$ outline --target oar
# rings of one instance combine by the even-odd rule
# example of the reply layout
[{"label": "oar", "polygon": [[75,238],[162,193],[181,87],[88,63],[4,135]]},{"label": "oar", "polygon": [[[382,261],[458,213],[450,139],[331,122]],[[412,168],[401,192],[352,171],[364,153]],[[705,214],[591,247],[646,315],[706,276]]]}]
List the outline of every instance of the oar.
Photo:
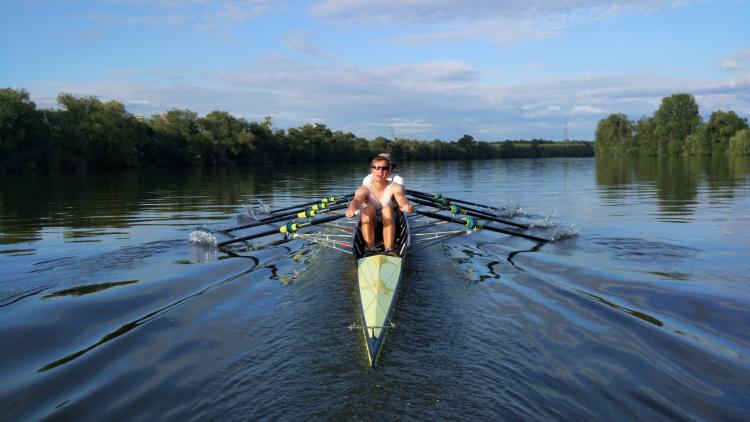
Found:
[{"label": "oar", "polygon": [[[420,198],[447,206],[449,206],[454,203],[463,204],[471,204],[491,209],[497,209],[484,204],[478,204],[466,201],[446,197],[445,195],[436,193],[436,194],[431,195],[415,191],[409,191],[411,196]],[[490,219],[494,221],[515,226],[521,228],[527,229],[530,227],[524,224],[512,222],[508,220],[501,219],[494,215],[483,210],[476,209],[463,205],[462,209],[475,213],[477,217],[482,217]]]},{"label": "oar", "polygon": [[496,207],[488,206],[490,205],[476,203],[458,199],[448,197],[441,193],[435,193],[431,194],[423,192],[411,190],[406,190],[406,193],[415,196],[420,196],[426,199],[430,200],[443,201],[443,200],[467,205],[476,206],[492,209],[497,209]]},{"label": "oar", "polygon": [[347,200],[353,197],[353,194],[346,195],[333,195],[323,198],[319,200],[291,206],[286,207],[270,211],[271,214],[274,214],[285,211],[298,209],[313,205],[335,203],[339,203],[343,200]]},{"label": "oar", "polygon": [[334,215],[316,220],[311,220],[307,222],[297,223],[289,223],[275,229],[249,235],[217,243],[217,246],[221,247],[235,243],[259,238],[279,233],[287,235],[302,228],[334,221],[344,217],[344,215]]},{"label": "oar", "polygon": [[474,219],[470,217],[462,218],[464,217],[448,216],[426,211],[415,210],[415,213],[440,220],[462,224],[466,226],[469,229],[477,228],[510,235],[520,237],[539,242],[548,242],[550,240],[526,234],[491,226],[482,225],[478,225]]},{"label": "oar", "polygon": [[412,201],[418,204],[435,207],[444,210],[449,211],[453,214],[463,214],[481,218],[496,222],[505,224],[524,229],[529,229],[528,225],[498,218],[485,212],[459,207],[455,205],[447,205],[440,201],[420,199],[419,197],[412,197]]},{"label": "oar", "polygon": [[296,211],[273,216],[243,225],[222,230],[221,231],[225,233],[229,233],[235,231],[259,226],[277,222],[293,218],[309,218],[318,214],[342,209],[347,207],[349,204],[340,204],[332,206],[329,203],[315,203],[312,208],[302,211]]}]

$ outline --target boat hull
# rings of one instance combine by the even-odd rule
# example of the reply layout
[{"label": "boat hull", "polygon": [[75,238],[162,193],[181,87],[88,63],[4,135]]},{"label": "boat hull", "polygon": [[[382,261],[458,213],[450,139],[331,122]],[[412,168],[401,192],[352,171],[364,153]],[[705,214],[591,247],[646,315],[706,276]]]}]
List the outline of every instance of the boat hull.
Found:
[{"label": "boat hull", "polygon": [[[386,336],[387,331],[394,327],[390,319],[394,311],[399,288],[401,282],[404,263],[409,242],[409,235],[408,220],[404,214],[398,212],[396,236],[394,244],[399,256],[389,256],[382,254],[364,256],[364,244],[359,227],[356,231],[354,243],[354,253],[357,265],[357,283],[361,307],[362,329],[370,365],[374,366]],[[382,233],[382,229],[379,227],[375,230]]]}]

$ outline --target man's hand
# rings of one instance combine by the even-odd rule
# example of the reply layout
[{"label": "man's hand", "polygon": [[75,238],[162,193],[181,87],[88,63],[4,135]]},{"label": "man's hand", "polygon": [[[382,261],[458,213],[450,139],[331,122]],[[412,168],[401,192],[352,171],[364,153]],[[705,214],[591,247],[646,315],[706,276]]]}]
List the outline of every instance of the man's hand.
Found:
[{"label": "man's hand", "polygon": [[409,203],[404,206],[400,207],[400,210],[405,213],[407,214],[411,214],[413,212],[413,208],[412,204]]},{"label": "man's hand", "polygon": [[353,199],[350,203],[347,209],[345,214],[347,218],[353,218],[357,213],[361,205],[359,201],[357,199]]}]

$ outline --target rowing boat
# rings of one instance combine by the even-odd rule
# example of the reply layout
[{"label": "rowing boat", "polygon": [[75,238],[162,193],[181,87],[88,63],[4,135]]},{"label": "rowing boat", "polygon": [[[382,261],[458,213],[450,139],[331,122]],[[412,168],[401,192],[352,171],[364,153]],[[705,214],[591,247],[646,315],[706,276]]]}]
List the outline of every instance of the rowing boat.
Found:
[{"label": "rowing boat", "polygon": [[[472,203],[447,197],[441,194],[431,194],[415,191],[408,191],[410,202],[415,203],[414,214],[407,216],[398,211],[394,247],[397,257],[384,254],[367,255],[359,221],[347,220],[342,212],[354,195],[334,196],[326,197],[318,203],[309,202],[268,212],[269,216],[251,223],[217,231],[218,236],[231,236],[234,231],[251,229],[288,220],[288,222],[273,229],[248,234],[220,242],[211,234],[200,231],[191,234],[191,241],[209,238],[211,245],[232,253],[227,247],[234,244],[245,243],[254,250],[248,241],[282,233],[286,239],[304,239],[335,250],[353,255],[357,266],[357,289],[361,306],[361,329],[365,341],[369,365],[374,366],[381,350],[388,330],[395,327],[392,318],[401,281],[407,250],[411,245],[413,252],[425,246],[458,236],[473,233],[480,229],[523,238],[542,244],[550,240],[519,231],[532,229],[529,225],[503,219],[498,216],[499,210],[486,205]],[[458,223],[464,227],[458,230],[436,231],[442,224]],[[329,230],[315,233],[303,231],[311,226],[318,226]],[[382,242],[382,227],[375,227],[376,242]],[[461,204],[480,205],[483,209],[464,208]],[[506,227],[483,223],[479,219],[494,223],[503,223]],[[297,207],[299,212],[286,212]]]},{"label": "rowing boat", "polygon": [[[357,267],[357,284],[361,306],[362,330],[368,354],[369,364],[373,366],[384,341],[387,330],[396,327],[391,321],[402,276],[404,263],[410,240],[410,235],[408,219],[403,213],[397,212],[396,230],[394,248],[398,256],[389,256],[382,253],[365,256],[365,244],[359,223],[357,227],[352,244],[353,252]],[[378,241],[378,234],[382,239],[382,228],[376,227],[376,245]]]}]

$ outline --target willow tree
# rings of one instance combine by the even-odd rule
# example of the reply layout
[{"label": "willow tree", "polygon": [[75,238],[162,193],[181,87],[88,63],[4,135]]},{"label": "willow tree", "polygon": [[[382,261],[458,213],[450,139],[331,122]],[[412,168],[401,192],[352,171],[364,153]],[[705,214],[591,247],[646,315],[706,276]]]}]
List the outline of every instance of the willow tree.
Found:
[{"label": "willow tree", "polygon": [[595,134],[595,148],[597,154],[606,155],[615,155],[627,150],[630,146],[634,145],[633,138],[633,125],[626,115],[621,113],[612,114],[606,118],[599,121]]},{"label": "willow tree", "polygon": [[729,141],[727,152],[728,155],[737,155],[735,156],[743,155],[745,156],[750,155],[750,129],[743,129],[736,132],[735,134]]}]

